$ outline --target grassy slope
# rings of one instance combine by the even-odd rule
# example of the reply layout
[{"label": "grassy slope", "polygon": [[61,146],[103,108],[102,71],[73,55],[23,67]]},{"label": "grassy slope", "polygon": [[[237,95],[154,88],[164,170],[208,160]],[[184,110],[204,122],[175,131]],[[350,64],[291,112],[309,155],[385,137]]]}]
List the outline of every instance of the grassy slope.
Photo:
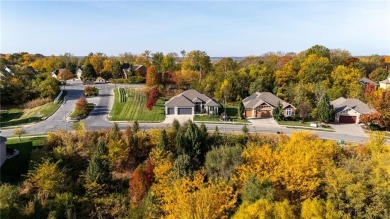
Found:
[{"label": "grassy slope", "polygon": [[164,110],[164,106],[165,100],[160,97],[157,102],[151,111],[148,110],[146,106],[147,101],[147,97],[142,91],[134,89],[125,89],[128,96],[126,99],[126,102],[120,102],[119,99],[117,90],[114,91],[115,95],[114,101],[114,105],[111,111],[111,120],[116,121],[136,121],[134,120],[143,121],[154,121],[159,122],[164,120],[165,116]]},{"label": "grassy slope", "polygon": [[58,103],[49,102],[41,106],[31,109],[11,109],[4,113],[1,113],[0,126],[2,128],[10,126],[16,126],[39,121],[44,117],[48,117],[52,115],[60,106],[62,104]]},{"label": "grassy slope", "polygon": [[17,184],[23,180],[23,175],[27,173],[29,166],[31,153],[33,149],[43,146],[46,137],[33,137],[31,138],[22,138],[20,143],[18,138],[10,139],[6,141],[7,148],[11,148],[19,150],[19,155],[16,156],[8,160],[2,165],[1,170],[1,182],[6,183]]}]

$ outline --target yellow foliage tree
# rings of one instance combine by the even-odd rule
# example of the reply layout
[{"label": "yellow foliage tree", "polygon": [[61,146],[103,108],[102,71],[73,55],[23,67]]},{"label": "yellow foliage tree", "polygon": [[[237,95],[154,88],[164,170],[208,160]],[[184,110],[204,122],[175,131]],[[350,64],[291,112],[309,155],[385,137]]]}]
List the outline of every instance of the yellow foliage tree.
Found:
[{"label": "yellow foliage tree", "polygon": [[292,219],[296,218],[293,212],[293,208],[286,199],[282,202],[277,202],[273,203],[266,199],[260,199],[252,204],[245,202],[241,205],[235,214],[232,218],[235,219],[242,219],[263,218],[267,218],[288,219]]}]

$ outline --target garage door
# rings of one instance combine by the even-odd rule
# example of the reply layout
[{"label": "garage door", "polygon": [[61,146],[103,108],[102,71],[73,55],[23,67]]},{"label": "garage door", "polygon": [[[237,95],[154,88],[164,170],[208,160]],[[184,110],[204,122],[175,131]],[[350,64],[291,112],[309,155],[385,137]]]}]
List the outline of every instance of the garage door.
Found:
[{"label": "garage door", "polygon": [[181,115],[188,115],[192,114],[192,108],[178,108],[178,114]]},{"label": "garage door", "polygon": [[252,110],[245,110],[245,117],[248,118],[252,117]]},{"label": "garage door", "polygon": [[340,116],[339,118],[339,122],[342,123],[356,123],[356,116]]},{"label": "garage door", "polygon": [[174,114],[174,108],[168,108],[167,110],[167,114],[170,115]]},{"label": "garage door", "polygon": [[264,110],[260,111],[257,111],[256,113],[256,117],[259,118],[271,118],[271,112],[268,110]]}]

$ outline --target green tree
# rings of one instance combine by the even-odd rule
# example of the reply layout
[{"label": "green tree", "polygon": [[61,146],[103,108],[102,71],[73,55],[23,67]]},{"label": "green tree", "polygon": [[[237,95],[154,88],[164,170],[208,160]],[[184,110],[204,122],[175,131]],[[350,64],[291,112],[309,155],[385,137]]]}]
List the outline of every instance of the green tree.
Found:
[{"label": "green tree", "polygon": [[283,119],[283,106],[279,101],[278,104],[273,110],[272,113],[273,118],[277,120],[278,121],[279,121]]},{"label": "green tree", "polygon": [[306,54],[306,58],[307,57],[312,54],[314,54],[318,56],[319,57],[325,57],[329,59],[331,54],[329,49],[324,46],[320,45],[316,45],[314,46],[313,46],[307,50],[305,56]]},{"label": "green tree", "polygon": [[123,73],[122,70],[122,66],[120,62],[119,61],[115,61],[113,65],[113,69],[112,74],[113,78],[116,79],[121,78]]},{"label": "green tree", "polygon": [[107,159],[108,151],[106,145],[103,141],[99,141],[90,161],[85,174],[85,180],[86,182],[85,187],[89,195],[94,196],[99,194],[103,194],[106,190],[108,185],[111,180],[111,176],[109,162]]},{"label": "green tree", "polygon": [[41,84],[40,82],[38,89],[41,97],[44,98],[48,97],[53,99],[57,96],[60,91],[60,82],[54,78],[52,77],[47,77]]},{"label": "green tree", "polygon": [[187,70],[198,71],[199,73],[199,80],[203,79],[202,78],[202,75],[209,72],[210,71],[212,67],[210,58],[205,51],[194,50],[190,52],[189,52],[184,59],[182,65],[182,70]]},{"label": "green tree", "polygon": [[21,140],[21,136],[24,134],[26,134],[26,131],[22,128],[16,128],[13,133],[13,136],[15,136],[19,138],[19,143]]},{"label": "green tree", "polygon": [[82,77],[81,75],[83,81],[90,80],[95,80],[97,76],[96,72],[92,64],[87,64],[83,69],[82,73]]},{"label": "green tree", "polygon": [[241,96],[238,96],[237,101],[238,101],[237,114],[238,119],[243,119],[244,115],[244,111],[245,109]]},{"label": "green tree", "polygon": [[327,122],[332,120],[334,116],[334,111],[333,107],[330,102],[329,97],[327,94],[328,93],[324,93],[318,102],[316,111],[317,113],[317,117],[320,121]]},{"label": "green tree", "polygon": [[20,208],[22,203],[21,204],[21,199],[19,193],[18,188],[15,186],[7,184],[2,184],[4,185],[0,185],[0,218],[18,218],[22,216],[18,213],[22,211],[21,210]]},{"label": "green tree", "polygon": [[158,73],[159,73],[163,70],[163,66],[161,65],[163,65],[164,55],[162,52],[157,52],[152,54],[152,66],[153,64],[155,68]]},{"label": "green tree", "polygon": [[240,146],[235,146],[231,147],[227,146],[223,146],[218,148],[214,148],[207,153],[206,157],[205,166],[207,175],[210,179],[228,181],[234,176],[236,172],[236,168],[243,163],[243,159],[241,156],[242,150]]},{"label": "green tree", "polygon": [[251,175],[244,184],[242,192],[242,200],[251,203],[253,203],[260,199],[265,199],[271,202],[274,201],[274,195],[275,191],[273,187],[272,188],[272,184],[269,180],[265,180],[261,183],[255,176]]}]

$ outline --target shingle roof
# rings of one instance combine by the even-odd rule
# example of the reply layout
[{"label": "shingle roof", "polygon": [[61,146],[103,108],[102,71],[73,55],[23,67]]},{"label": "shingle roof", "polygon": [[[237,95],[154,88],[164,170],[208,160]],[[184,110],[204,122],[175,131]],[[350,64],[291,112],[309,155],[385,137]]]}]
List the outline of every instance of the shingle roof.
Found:
[{"label": "shingle roof", "polygon": [[365,77],[364,77],[360,79],[359,78],[359,82],[363,84],[371,84],[376,85],[376,82],[373,81]]},{"label": "shingle roof", "polygon": [[195,106],[194,102],[201,102],[199,101],[205,102],[205,106],[214,106],[219,107],[221,106],[218,102],[207,96],[198,92],[199,91],[193,90],[187,90],[182,93],[175,96],[165,103],[165,106],[170,107],[190,107]]},{"label": "shingle roof", "polygon": [[269,92],[257,92],[242,100],[245,107],[246,108],[255,108],[259,106],[264,103],[266,103],[272,106],[273,107],[277,107],[278,103],[280,102],[284,108],[291,105],[292,107],[292,105],[282,100],[273,94]]},{"label": "shingle roof", "polygon": [[346,98],[341,97],[331,102],[334,108],[336,113],[337,113],[349,108],[352,109],[361,114],[364,114],[373,112],[375,111],[368,106],[368,105],[357,99],[351,98],[346,99]]}]

